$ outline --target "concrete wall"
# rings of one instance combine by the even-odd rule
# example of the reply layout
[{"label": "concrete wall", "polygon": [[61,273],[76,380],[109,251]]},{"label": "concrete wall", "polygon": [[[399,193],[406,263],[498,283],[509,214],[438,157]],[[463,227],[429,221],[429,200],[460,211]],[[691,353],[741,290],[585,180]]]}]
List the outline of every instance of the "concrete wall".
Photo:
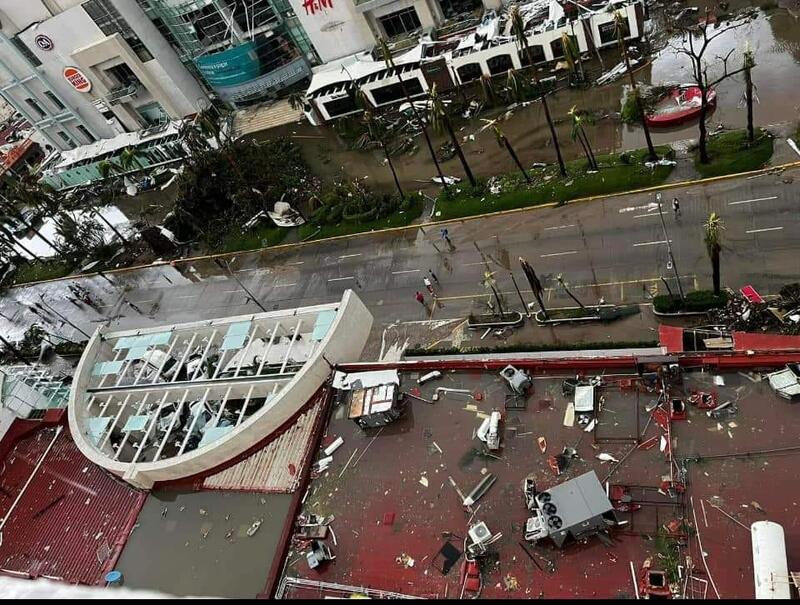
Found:
[{"label": "concrete wall", "polygon": [[373,36],[365,19],[357,12],[352,0],[333,0],[331,8],[321,7],[313,12],[304,8],[303,0],[290,0],[291,5],[301,24],[322,61],[327,62],[371,48],[375,43]]},{"label": "concrete wall", "polygon": [[75,371],[70,398],[68,415],[72,434],[76,444],[83,454],[92,461],[118,475],[136,487],[151,488],[154,482],[172,480],[210,470],[242,453],[285,423],[314,395],[330,374],[329,362],[335,364],[357,360],[368,338],[373,319],[369,311],[352,290],[347,290],[339,306],[336,318],[315,352],[302,368],[267,405],[219,440],[178,457],[149,463],[131,464],[114,461],[100,453],[87,439],[86,420],[88,416],[84,399],[84,393],[89,384],[93,365],[101,349],[109,344],[101,342],[98,331],[92,336]]}]

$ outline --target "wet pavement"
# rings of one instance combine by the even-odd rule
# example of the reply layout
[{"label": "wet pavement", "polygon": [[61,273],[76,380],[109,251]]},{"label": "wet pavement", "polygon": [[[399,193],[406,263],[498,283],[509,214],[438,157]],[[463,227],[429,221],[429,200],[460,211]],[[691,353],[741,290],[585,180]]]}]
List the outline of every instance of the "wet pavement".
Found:
[{"label": "wet pavement", "polygon": [[[43,299],[48,308],[45,329],[72,338],[82,337],[64,318],[88,334],[104,321],[119,329],[182,322],[324,303],[339,300],[346,288],[355,290],[375,316],[375,348],[396,351],[408,336],[388,332],[382,344],[383,328],[396,324],[463,319],[472,311],[485,309],[488,294],[481,283],[487,262],[510,309],[521,307],[505,266],[512,268],[527,303],[534,300],[516,261],[522,255],[532,263],[546,289],[545,303],[553,307],[574,305],[554,279],[561,272],[572,290],[587,305],[598,301],[648,304],[652,294],[665,292],[662,276],[675,288],[661,225],[651,194],[629,194],[590,202],[528,210],[482,219],[459,220],[448,224],[453,250],[439,237],[438,226],[422,226],[389,233],[367,233],[341,240],[316,242],[227,257],[240,285],[209,259],[156,265],[105,276],[86,277],[10,289],[0,303],[0,328],[11,338],[19,338],[29,323],[42,320],[26,306]],[[726,224],[722,257],[722,284],[737,288],[750,283],[763,294],[776,293],[782,285],[797,280],[799,272],[797,232],[800,220],[795,202],[800,191],[800,169],[664,190],[663,199],[680,198],[682,216],[664,216],[684,289],[710,286],[710,267],[702,237],[702,223],[711,211],[719,212]],[[591,332],[570,329],[532,328],[531,342],[554,342],[560,335],[604,340],[612,333],[604,325]],[[438,296],[443,307],[433,310],[433,316],[414,300],[415,290],[425,291],[422,278],[429,268],[439,277]],[[67,301],[70,280],[90,290],[94,307]],[[652,333],[647,308],[642,315],[629,320],[639,334]],[[256,296],[262,307],[254,303],[242,286]]]},{"label": "wet pavement", "polygon": [[[754,49],[757,65],[752,74],[758,102],[754,106],[754,123],[765,127],[798,120],[797,98],[800,93],[800,6],[759,11],[759,18],[717,38],[707,52],[706,58],[712,66],[709,74],[713,79],[719,66],[716,56],[736,49],[730,60],[731,68],[739,68],[746,42]],[[641,126],[622,124],[617,115],[620,109],[625,79],[605,86],[580,90],[564,88],[549,98],[551,112],[558,123],[559,140],[566,158],[582,157],[582,149],[572,139],[567,113],[574,106],[592,112],[597,121],[586,129],[593,148],[600,153],[645,147]],[[261,138],[288,135],[300,146],[314,173],[329,179],[341,173],[354,178],[369,177],[369,183],[390,189],[394,186],[381,151],[347,151],[332,127],[314,127],[303,121],[257,134]],[[684,83],[690,80],[689,59],[675,50],[680,45],[677,39],[664,37],[666,17],[662,16],[659,9],[651,9],[652,27],[650,40],[654,50],[651,62],[636,72],[637,81],[647,84]],[[540,102],[525,107],[515,109],[513,119],[502,127],[524,165],[555,160]],[[481,119],[491,119],[506,112],[506,106],[485,112],[457,129],[462,137],[475,133],[475,140],[464,142],[464,151],[473,173],[485,177],[517,170],[507,152],[498,146],[491,130],[476,133],[485,124]],[[728,128],[743,128],[746,124],[746,110],[742,101],[745,81],[740,73],[717,86],[717,107],[710,119],[710,130],[722,125]],[[429,157],[420,138],[417,152],[410,156],[404,153],[394,160],[401,181],[409,188],[431,189],[430,180],[434,175]],[[655,145],[697,138],[697,124],[689,124],[682,127],[651,131]],[[617,49],[608,49],[602,54],[604,66],[609,69],[621,61]],[[444,174],[464,177],[457,158],[442,163]],[[602,70],[597,58],[584,63],[586,71],[599,75]],[[738,0],[729,3],[731,11],[754,5]],[[680,3],[682,7],[703,6],[702,0]],[[446,134],[433,137],[437,147],[446,141]],[[472,92],[480,98],[480,89]]]},{"label": "wet pavement", "polygon": [[[231,598],[254,598],[263,591],[275,554],[280,548],[280,538],[292,498],[292,494],[271,494],[207,491],[182,493],[164,490],[150,493],[115,569],[123,572],[125,586],[133,588],[146,588],[177,596],[209,596]],[[252,537],[246,534],[252,523],[263,519],[257,532]]]}]

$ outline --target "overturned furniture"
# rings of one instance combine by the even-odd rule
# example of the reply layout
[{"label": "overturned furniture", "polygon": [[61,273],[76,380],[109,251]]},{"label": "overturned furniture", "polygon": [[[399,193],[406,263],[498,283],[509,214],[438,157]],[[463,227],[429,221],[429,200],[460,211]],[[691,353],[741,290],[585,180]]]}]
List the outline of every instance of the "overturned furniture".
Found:
[{"label": "overturned furniture", "polygon": [[[534,543],[549,537],[560,549],[568,539],[582,540],[606,531],[619,523],[613,507],[594,470],[546,490],[535,494],[526,493],[526,502],[528,507],[534,514],[527,520],[525,528],[525,539]],[[526,491],[535,490],[533,484],[526,484]]]},{"label": "overturned furniture", "polygon": [[530,376],[523,370],[518,369],[511,365],[508,365],[500,372],[501,376],[505,379],[513,392],[520,395],[527,395],[532,387],[532,382]]},{"label": "overturned furniture", "polygon": [[378,386],[352,390],[350,394],[349,411],[349,419],[353,420],[363,429],[384,426],[400,418],[405,410],[405,399],[399,392],[398,386],[394,384],[386,384]]},{"label": "overturned furniture", "polygon": [[797,364],[789,364],[782,370],[766,374],[770,385],[777,395],[792,402],[800,401],[800,366]]}]

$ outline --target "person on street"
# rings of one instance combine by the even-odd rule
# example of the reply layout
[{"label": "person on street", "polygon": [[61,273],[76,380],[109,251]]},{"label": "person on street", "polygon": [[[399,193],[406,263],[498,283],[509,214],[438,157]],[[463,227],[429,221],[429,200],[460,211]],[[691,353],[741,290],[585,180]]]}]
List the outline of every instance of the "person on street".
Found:
[{"label": "person on street", "polygon": [[672,201],[672,206],[674,214],[676,219],[680,216],[680,205],[678,200],[675,196]]},{"label": "person on street", "polygon": [[446,242],[448,246],[451,251],[455,248],[454,247],[449,237],[449,232],[447,228],[441,228],[440,230],[441,236]]},{"label": "person on street", "polygon": [[423,276],[423,281],[430,294],[433,295],[434,291],[431,280],[426,276],[424,278]]},{"label": "person on street", "polygon": [[431,269],[428,269],[428,272],[430,276],[437,285],[438,287],[440,284],[440,283],[437,276],[436,275]]},{"label": "person on street", "polygon": [[415,295],[416,300],[424,307],[427,312],[431,312],[428,304],[425,299],[424,294],[421,292],[417,291]]}]

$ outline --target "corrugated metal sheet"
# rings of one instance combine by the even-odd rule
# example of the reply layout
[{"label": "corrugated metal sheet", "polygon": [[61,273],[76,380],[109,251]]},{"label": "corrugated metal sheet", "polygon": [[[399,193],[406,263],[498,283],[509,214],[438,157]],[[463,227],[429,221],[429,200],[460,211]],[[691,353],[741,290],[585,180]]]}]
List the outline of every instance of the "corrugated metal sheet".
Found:
[{"label": "corrugated metal sheet", "polygon": [[[3,529],[3,541],[0,547],[0,570],[63,579],[70,583],[103,584],[103,575],[114,566],[146,497],[145,493],[134,490],[83,458],[66,428],[58,438]],[[17,442],[4,459],[0,468],[0,515],[5,515],[55,435],[55,428],[42,428]]]},{"label": "corrugated metal sheet", "polygon": [[317,419],[323,408],[322,399],[300,415],[295,423],[269,444],[243,460],[220,472],[205,478],[202,485],[204,489],[222,489],[254,491],[274,493],[290,493],[297,489],[301,472],[307,459],[311,442],[311,434]]}]

